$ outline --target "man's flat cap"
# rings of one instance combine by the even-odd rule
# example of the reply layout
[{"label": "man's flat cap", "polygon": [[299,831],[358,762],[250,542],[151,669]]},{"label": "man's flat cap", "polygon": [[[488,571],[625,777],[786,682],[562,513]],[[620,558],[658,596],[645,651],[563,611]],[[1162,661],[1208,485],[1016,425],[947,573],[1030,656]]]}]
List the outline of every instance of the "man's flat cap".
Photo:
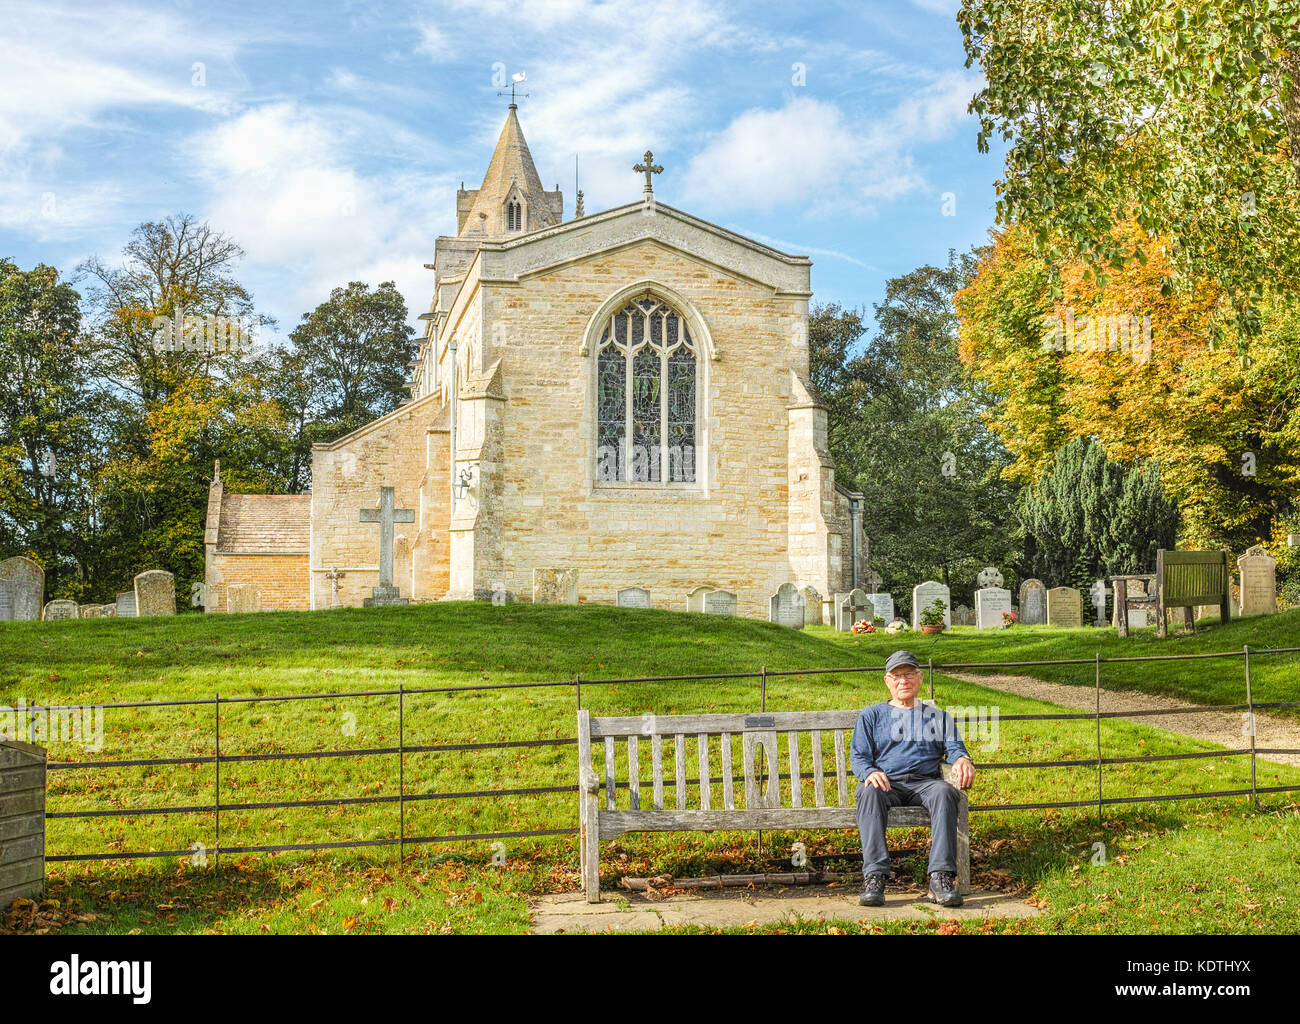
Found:
[{"label": "man's flat cap", "polygon": [[890,655],[885,664],[885,670],[887,674],[893,672],[900,667],[905,666],[920,667],[918,660],[912,653],[906,650],[899,650]]}]

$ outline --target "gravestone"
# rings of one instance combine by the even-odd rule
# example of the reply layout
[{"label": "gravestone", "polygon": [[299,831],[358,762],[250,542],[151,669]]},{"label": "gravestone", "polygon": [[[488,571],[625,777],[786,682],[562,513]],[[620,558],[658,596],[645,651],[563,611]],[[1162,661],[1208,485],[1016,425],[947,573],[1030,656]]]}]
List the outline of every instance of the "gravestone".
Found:
[{"label": "gravestone", "polygon": [[11,582],[7,580],[0,580],[0,622],[13,621],[13,587]]},{"label": "gravestone", "polygon": [[136,575],[134,579],[135,605],[138,617],[155,616],[172,616],[176,614],[174,574],[163,570],[150,570]]},{"label": "gravestone", "polygon": [[975,612],[969,607],[963,604],[958,604],[951,611],[951,622],[953,626],[970,626],[975,624]]},{"label": "gravestone", "polygon": [[893,620],[895,616],[894,602],[891,594],[887,592],[868,593],[867,597],[874,610],[875,617],[883,620],[886,625]]},{"label": "gravestone", "polygon": [[1277,613],[1276,559],[1269,555],[1263,545],[1255,545],[1238,558],[1238,568],[1240,575],[1240,597],[1239,612],[1240,616],[1269,615]]},{"label": "gravestone", "polygon": [[118,594],[116,600],[116,617],[121,618],[128,618],[137,617],[136,597],[133,591]]},{"label": "gravestone", "polygon": [[710,614],[735,616],[737,609],[737,599],[734,593],[721,590],[711,590],[704,596],[704,612]]},{"label": "gravestone", "polygon": [[57,599],[46,603],[42,617],[46,621],[51,621],[73,619],[79,618],[79,606],[77,602],[65,599]]},{"label": "gravestone", "polygon": [[559,568],[534,568],[533,573],[533,604],[578,604],[578,570]]},{"label": "gravestone", "polygon": [[687,611],[692,612],[704,613],[705,609],[705,596],[715,588],[704,586],[695,588],[687,595]]},{"label": "gravestone", "polygon": [[801,593],[804,603],[804,625],[823,625],[823,599],[819,591],[815,587],[808,586],[801,589]]},{"label": "gravestone", "polygon": [[951,628],[952,622],[950,591],[946,585],[933,581],[927,581],[913,588],[912,599],[912,629],[918,629],[920,625],[920,611],[937,599],[942,600],[944,607],[944,628]]},{"label": "gravestone", "polygon": [[1002,588],[1004,581],[1003,575],[996,567],[988,566],[981,570],[977,576],[977,581],[982,589],[995,588]]},{"label": "gravestone", "polygon": [[227,613],[233,614],[261,612],[260,589],[254,584],[234,584],[227,587],[226,595]]},{"label": "gravestone", "polygon": [[639,587],[623,588],[617,592],[617,606],[622,607],[645,609],[650,608],[649,591]]},{"label": "gravestone", "polygon": [[96,604],[94,605],[83,605],[80,610],[80,614],[83,619],[116,617],[117,612],[117,608],[116,604]]},{"label": "gravestone", "polygon": [[1106,623],[1107,588],[1104,580],[1099,579],[1094,581],[1090,589],[1090,600],[1094,608],[1095,614],[1094,622],[1097,627],[1104,627]]},{"label": "gravestone", "polygon": [[399,523],[413,523],[415,518],[414,509],[396,509],[395,488],[382,486],[379,508],[359,510],[360,523],[377,523],[380,527],[379,584],[372,589],[372,596],[363,600],[364,607],[407,605],[409,600],[400,596],[400,589],[393,583],[393,569],[395,541],[395,525]]},{"label": "gravestone", "polygon": [[854,624],[863,619],[870,621],[874,618],[874,609],[869,600],[865,591],[859,588],[844,594],[838,594],[835,601],[836,625],[837,630],[843,632],[851,632]]},{"label": "gravestone", "polygon": [[793,583],[787,583],[780,586],[770,600],[770,619],[773,623],[795,629],[804,629],[805,618],[804,599],[799,589]]},{"label": "gravestone", "polygon": [[1018,592],[1019,612],[1019,624],[1024,625],[1041,625],[1047,623],[1046,590],[1045,584],[1039,579],[1031,578],[1023,581]]},{"label": "gravestone", "polygon": [[24,556],[16,556],[0,562],[0,582],[6,583],[10,598],[9,602],[11,621],[35,621],[40,619],[44,605],[44,571],[37,562]]},{"label": "gravestone", "polygon": [[1059,587],[1047,590],[1047,616],[1049,625],[1063,627],[1082,627],[1082,594],[1077,588]]},{"label": "gravestone", "polygon": [[1003,614],[1012,611],[1010,590],[998,587],[985,587],[975,592],[975,626],[980,629],[1003,628],[1006,624],[1002,618]]}]

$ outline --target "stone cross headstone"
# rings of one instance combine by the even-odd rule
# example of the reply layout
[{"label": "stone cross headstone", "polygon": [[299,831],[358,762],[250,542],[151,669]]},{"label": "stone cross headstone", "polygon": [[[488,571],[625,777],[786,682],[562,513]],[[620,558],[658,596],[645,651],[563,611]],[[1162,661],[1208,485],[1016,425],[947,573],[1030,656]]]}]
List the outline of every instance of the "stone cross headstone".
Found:
[{"label": "stone cross headstone", "polygon": [[261,612],[260,589],[254,584],[234,584],[227,587],[227,613],[234,614]]},{"label": "stone cross headstone", "polygon": [[1047,590],[1047,616],[1049,625],[1063,627],[1083,627],[1082,611],[1082,594],[1077,588],[1060,587]]},{"label": "stone cross headstone", "polygon": [[985,587],[975,592],[975,626],[980,629],[1003,628],[1006,624],[1001,616],[1011,611],[1011,595],[1009,590],[998,587]]},{"label": "stone cross headstone", "polygon": [[735,616],[737,609],[737,599],[735,593],[719,590],[714,590],[707,593],[704,598],[704,611],[709,614],[728,615]]},{"label": "stone cross headstone", "polygon": [[894,620],[895,614],[894,602],[891,594],[887,592],[868,593],[867,597],[873,608],[875,617],[883,620],[886,625]]},{"label": "stone cross headstone", "polygon": [[869,570],[865,575],[862,581],[865,588],[869,592],[879,591],[883,582],[883,577],[878,573],[873,570]]},{"label": "stone cross headstone", "polygon": [[46,603],[42,618],[47,621],[74,619],[79,618],[79,606],[77,602],[65,599],[57,599]]},{"label": "stone cross headstone", "polygon": [[340,589],[339,585],[341,580],[346,577],[346,572],[335,567],[324,574],[325,579],[328,580],[331,586],[331,608],[338,608],[340,605],[339,595]]},{"label": "stone cross headstone", "polygon": [[395,587],[393,582],[395,537],[395,525],[399,523],[413,523],[415,519],[414,509],[396,509],[395,488],[382,486],[379,508],[359,510],[361,523],[376,523],[380,525],[379,584],[373,588],[373,597],[365,599],[363,604],[368,607],[386,605],[407,604],[408,600],[400,597],[400,588]]},{"label": "stone cross headstone", "polygon": [[126,618],[137,617],[136,597],[134,591],[119,593],[116,599],[117,618]]},{"label": "stone cross headstone", "polygon": [[578,570],[565,568],[534,568],[533,573],[533,604],[578,604]]},{"label": "stone cross headstone", "polygon": [[823,597],[814,587],[808,586],[801,589],[801,595],[804,601],[804,625],[823,625]]},{"label": "stone cross headstone", "polygon": [[134,582],[136,612],[139,617],[158,616],[172,616],[176,614],[175,583],[173,574],[163,570],[150,570],[136,575]]},{"label": "stone cross headstone", "polygon": [[938,599],[942,600],[944,607],[944,629],[950,628],[952,624],[950,590],[946,585],[933,581],[927,581],[913,588],[912,599],[912,629],[920,629],[920,612]]},{"label": "stone cross headstone", "polygon": [[7,589],[10,596],[11,621],[35,621],[40,619],[44,606],[44,589],[45,573],[41,566],[33,560],[24,556],[16,556],[0,562],[0,580],[8,584]]},{"label": "stone cross headstone", "polygon": [[1023,581],[1019,589],[1018,596],[1020,610],[1018,622],[1022,625],[1041,625],[1047,623],[1046,588],[1042,580],[1031,578]]},{"label": "stone cross headstone", "polygon": [[1101,579],[1096,579],[1090,589],[1089,596],[1095,612],[1095,626],[1104,627],[1106,623],[1107,587],[1105,581]]},{"label": "stone cross headstone", "polygon": [[1277,612],[1276,561],[1261,544],[1247,550],[1238,560],[1238,568],[1240,575],[1240,597],[1239,612],[1240,616],[1269,615]]},{"label": "stone cross headstone", "polygon": [[794,629],[804,629],[805,619],[804,599],[799,589],[792,583],[786,583],[781,585],[770,599],[769,617],[771,622]]},{"label": "stone cross headstone", "polygon": [[617,593],[617,606],[622,607],[645,609],[650,607],[649,591],[639,587],[621,588]]},{"label": "stone cross headstone", "polygon": [[836,630],[843,632],[851,632],[853,625],[863,619],[870,621],[874,618],[874,609],[864,590],[857,588],[845,594],[838,594],[835,601],[836,619]]},{"label": "stone cross headstone", "polygon": [[1002,588],[1004,581],[1003,574],[995,567],[989,566],[981,570],[977,576],[977,581],[981,588]]}]

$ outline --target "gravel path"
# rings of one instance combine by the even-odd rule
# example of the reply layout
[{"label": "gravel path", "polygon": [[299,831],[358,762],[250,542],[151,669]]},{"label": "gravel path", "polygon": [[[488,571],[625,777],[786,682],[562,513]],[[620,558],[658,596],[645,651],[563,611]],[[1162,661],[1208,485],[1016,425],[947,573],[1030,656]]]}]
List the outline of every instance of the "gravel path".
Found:
[{"label": "gravel path", "polygon": [[[1232,711],[1165,715],[1125,719],[1233,749],[1249,747],[1249,738],[1242,733],[1245,711]],[[1093,711],[1096,706],[1096,692],[1093,688],[1048,682],[1024,676],[946,672],[955,679],[1074,709]],[[1256,712],[1256,744],[1258,748],[1300,749],[1300,722],[1263,712]],[[1186,707],[1194,702],[1128,690],[1101,690],[1102,712],[1165,709]],[[1259,755],[1259,759],[1300,767],[1300,755],[1286,754]]]}]

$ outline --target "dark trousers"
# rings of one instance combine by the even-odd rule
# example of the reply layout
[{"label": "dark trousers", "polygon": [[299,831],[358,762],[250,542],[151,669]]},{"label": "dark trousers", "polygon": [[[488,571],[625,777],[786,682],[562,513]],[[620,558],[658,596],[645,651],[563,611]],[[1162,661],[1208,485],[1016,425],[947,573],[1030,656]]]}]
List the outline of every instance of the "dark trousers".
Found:
[{"label": "dark trousers", "polygon": [[889,808],[895,806],[924,806],[929,812],[931,824],[931,846],[927,872],[943,871],[956,872],[956,834],[959,791],[943,779],[904,774],[889,775],[890,791],[884,791],[860,782],[855,790],[857,822],[862,844],[864,877],[872,872],[890,873],[891,862],[886,843],[886,828]]}]

